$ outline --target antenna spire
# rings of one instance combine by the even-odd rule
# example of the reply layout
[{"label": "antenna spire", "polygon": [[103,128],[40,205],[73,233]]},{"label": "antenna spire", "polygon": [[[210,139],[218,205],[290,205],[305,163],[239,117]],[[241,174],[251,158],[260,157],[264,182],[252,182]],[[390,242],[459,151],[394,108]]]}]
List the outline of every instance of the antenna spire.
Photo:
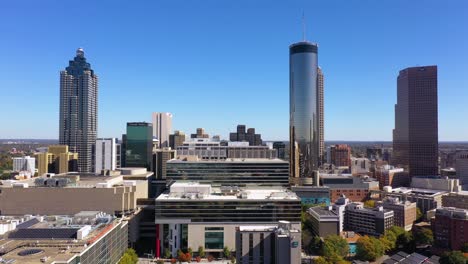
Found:
[{"label": "antenna spire", "polygon": [[302,17],[302,33],[303,41],[306,41],[306,30],[305,19],[305,15],[303,10]]}]

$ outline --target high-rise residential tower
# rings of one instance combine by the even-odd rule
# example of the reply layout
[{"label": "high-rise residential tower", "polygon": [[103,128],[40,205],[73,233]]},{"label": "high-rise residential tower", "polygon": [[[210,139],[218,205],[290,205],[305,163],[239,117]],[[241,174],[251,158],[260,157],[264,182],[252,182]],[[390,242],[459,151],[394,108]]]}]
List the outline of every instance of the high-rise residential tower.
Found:
[{"label": "high-rise residential tower", "polygon": [[93,143],[95,145],[97,134],[97,115],[98,77],[91,68],[91,66],[86,60],[83,49],[80,48],[76,51],[76,55],[73,60],[69,61],[69,65],[65,70],[60,72],[60,109],[59,140],[60,144],[69,146],[71,152],[78,152],[78,170],[81,172],[92,172]]},{"label": "high-rise residential tower", "polygon": [[318,66],[317,76],[318,98],[318,102],[319,124],[319,165],[323,164],[325,159],[324,154],[324,147],[325,149],[324,140],[324,76],[321,68],[319,67]]},{"label": "high-rise residential tower", "polygon": [[152,114],[153,136],[154,137],[156,137],[159,141],[159,146],[160,148],[169,147],[169,135],[171,134],[172,128],[172,114],[170,113],[163,113],[155,112]]},{"label": "high-rise residential tower", "polygon": [[437,81],[437,66],[424,66],[422,67],[411,67],[400,71],[397,81],[397,103],[395,106],[395,128],[393,131],[393,151],[392,164],[403,167],[408,170],[410,176],[432,176],[438,174],[438,114],[437,91],[438,86]]},{"label": "high-rise residential tower", "polygon": [[290,178],[291,184],[298,184],[307,185],[312,184],[313,180],[318,173],[319,149],[319,116],[318,69],[318,45],[304,41],[293,44],[289,47],[290,55],[290,124],[289,128],[290,132]]}]

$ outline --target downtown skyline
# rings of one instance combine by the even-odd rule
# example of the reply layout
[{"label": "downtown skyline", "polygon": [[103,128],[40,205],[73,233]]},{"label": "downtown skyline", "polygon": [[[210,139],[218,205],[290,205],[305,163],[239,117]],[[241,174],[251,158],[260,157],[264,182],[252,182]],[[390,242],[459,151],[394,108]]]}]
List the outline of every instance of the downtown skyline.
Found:
[{"label": "downtown skyline", "polygon": [[[330,18],[313,12],[311,5],[298,2],[285,10],[286,15],[275,22],[275,15],[284,11],[279,4],[268,7],[263,20],[255,21],[254,14],[263,6],[242,2],[251,9],[242,10],[241,5],[234,7],[226,18],[216,13],[216,9],[228,10],[219,6],[206,11],[190,2],[186,8],[192,7],[209,15],[190,26],[190,15],[183,7],[178,23],[157,24],[158,20],[146,14],[139,20],[122,27],[122,23],[105,30],[103,19],[121,7],[110,7],[99,21],[93,15],[88,23],[95,22],[96,26],[89,35],[55,43],[57,36],[63,34],[53,30],[36,45],[13,45],[24,38],[19,32],[27,33],[26,23],[19,21],[18,32],[7,31],[8,42],[0,44],[2,57],[15,62],[11,65],[1,64],[0,84],[6,109],[12,109],[11,113],[3,119],[7,126],[2,126],[0,138],[58,138],[58,118],[59,72],[78,47],[83,47],[89,60],[100,77],[98,137],[119,137],[125,130],[125,122],[150,121],[149,115],[153,112],[169,112],[173,114],[173,129],[191,133],[197,127],[204,127],[210,135],[219,134],[226,139],[237,124],[251,124],[267,140],[288,140],[288,45],[301,40],[301,9],[305,9],[307,29],[306,40],[318,43],[320,50],[320,64],[325,76],[325,140],[390,140],[394,122],[393,106],[396,102],[396,79],[400,69],[418,65],[439,65],[439,140],[466,140],[468,124],[459,121],[465,116],[463,109],[468,97],[464,73],[468,67],[462,63],[468,60],[468,53],[461,48],[467,40],[463,38],[463,18],[457,15],[468,7],[460,1],[438,9],[420,9],[424,16],[439,14],[440,20],[429,21],[415,33],[413,28],[402,28],[403,22],[416,22],[416,18],[402,17],[398,28],[384,13],[382,20],[370,15],[350,22],[348,33],[330,20],[343,11],[329,13]],[[229,23],[222,27],[211,24],[218,20],[234,22],[234,15],[243,14],[253,28],[246,28],[246,22]],[[153,11],[168,19],[162,10],[168,10],[171,6],[167,4],[152,5]],[[353,35],[355,25],[365,26],[358,30],[372,34],[365,40]],[[55,14],[66,4],[61,4],[50,12],[54,24],[61,15]],[[21,60],[28,56],[39,59],[44,67],[38,67],[35,59],[26,64]],[[145,29],[158,34],[146,44]],[[183,42],[184,35],[204,34],[197,39]],[[372,7],[381,10],[390,4],[368,4],[367,13]],[[21,8],[21,4],[7,4],[5,10]],[[420,10],[416,4],[411,4],[405,12]],[[21,78],[20,64],[29,74]],[[249,34],[248,38],[234,41],[234,37]],[[0,21],[14,19],[6,13]],[[391,11],[403,6],[398,0]],[[149,22],[138,28],[131,28],[144,21]],[[390,41],[399,36],[408,41]],[[18,102],[24,102],[24,109],[18,109]],[[132,41],[120,39],[127,34]],[[375,32],[379,25],[385,32]],[[94,12],[106,10],[98,6]],[[12,91],[4,92],[5,87],[11,87]],[[449,28],[458,34],[445,32]],[[320,4],[323,9],[331,7]],[[367,25],[372,21],[378,25]]]}]

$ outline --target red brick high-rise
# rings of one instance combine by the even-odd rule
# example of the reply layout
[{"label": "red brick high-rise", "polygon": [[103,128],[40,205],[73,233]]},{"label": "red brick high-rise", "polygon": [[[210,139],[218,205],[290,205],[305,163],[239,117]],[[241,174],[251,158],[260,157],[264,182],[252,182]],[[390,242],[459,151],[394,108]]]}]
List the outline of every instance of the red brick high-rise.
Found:
[{"label": "red brick high-rise", "polygon": [[346,166],[349,167],[351,166],[351,147],[345,144],[338,144],[340,145],[335,145],[330,147],[330,153],[331,163],[338,167]]},{"label": "red brick high-rise", "polygon": [[437,245],[454,250],[460,250],[464,243],[468,242],[468,210],[451,207],[442,208],[436,209],[435,219],[433,221],[434,238]]}]

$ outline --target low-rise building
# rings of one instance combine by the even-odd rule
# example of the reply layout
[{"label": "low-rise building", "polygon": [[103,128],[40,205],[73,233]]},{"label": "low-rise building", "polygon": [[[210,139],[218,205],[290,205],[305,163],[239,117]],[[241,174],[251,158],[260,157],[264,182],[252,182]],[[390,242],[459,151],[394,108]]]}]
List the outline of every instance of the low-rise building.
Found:
[{"label": "low-rise building", "polygon": [[21,263],[25,264],[40,263],[79,263],[83,264],[106,263],[117,263],[128,247],[128,225],[127,221],[107,215],[101,212],[92,212],[88,211],[79,213],[73,216],[50,216],[32,217],[18,225],[13,229],[8,231],[0,242],[0,253],[2,256],[2,263]]},{"label": "low-rise building", "polygon": [[409,186],[410,180],[409,176],[407,172],[405,172],[403,168],[396,168],[390,165],[383,165],[385,166],[378,167],[375,169],[374,176],[379,182],[379,186],[381,190],[385,186],[390,186],[396,188],[396,187]]},{"label": "low-rise building", "polygon": [[434,233],[435,243],[440,246],[454,250],[460,250],[464,244],[468,241],[468,210],[451,207],[436,208],[435,217],[432,221]]},{"label": "low-rise building", "polygon": [[415,202],[404,201],[400,201],[398,197],[387,197],[383,202],[379,204],[385,209],[394,211],[394,224],[405,229],[407,231],[411,231],[413,224],[416,220],[416,215],[417,207]]},{"label": "low-rise building", "polygon": [[[133,211],[137,209],[137,198],[148,198],[148,181],[142,180],[124,180],[124,176],[120,175],[110,176],[83,176],[77,173],[67,173],[69,174],[48,175],[51,177],[40,177],[18,181],[2,181],[0,188],[0,211],[2,215],[20,215],[33,214],[46,215],[75,214],[80,211],[89,210],[98,211],[102,211],[109,214],[114,214],[118,215]],[[132,177],[132,175],[128,175],[125,177]]]},{"label": "low-rise building", "polygon": [[442,206],[442,197],[448,193],[446,191],[426,189],[416,188],[409,188],[403,187],[397,188],[393,188],[389,186],[385,186],[383,191],[372,191],[372,193],[378,194],[380,201],[386,197],[397,197],[401,201],[406,201],[415,202],[423,214],[430,210],[438,208]]},{"label": "low-rise building", "polygon": [[319,236],[324,238],[330,235],[338,235],[340,232],[340,217],[342,217],[337,210],[334,209],[333,206],[327,206],[323,207],[319,206],[317,207],[313,207],[309,208],[308,212],[310,221],[311,221],[312,231],[314,235]]},{"label": "low-rise building", "polygon": [[330,188],[326,186],[301,186],[297,185],[295,186],[291,186],[291,190],[298,196],[299,196],[303,205],[309,205],[307,206],[316,205],[330,205]]},{"label": "low-rise building", "polygon": [[459,191],[461,192],[451,193],[447,194],[442,197],[442,206],[445,207],[453,207],[468,210],[468,191]]},{"label": "low-rise building", "polygon": [[330,191],[330,200],[335,201],[343,195],[347,197],[352,201],[359,202],[368,199],[371,190],[379,190],[379,183],[374,179],[367,176],[358,177],[347,174],[340,175],[334,174],[320,174],[320,179],[321,185],[329,187]]},{"label": "low-rise building", "polygon": [[353,176],[364,175],[369,175],[370,170],[372,165],[370,160],[366,158],[358,158],[354,157],[352,158],[351,159],[351,173]]},{"label": "low-rise building", "polygon": [[414,188],[426,189],[446,191],[447,192],[456,192],[461,191],[461,186],[458,179],[451,179],[447,177],[433,176],[416,176],[411,178],[411,187]]},{"label": "low-rise building", "polygon": [[29,156],[26,156],[22,157],[16,157],[12,158],[13,162],[13,172],[17,172],[20,173],[22,172],[27,174],[30,176],[34,176],[35,172],[35,158]]},{"label": "low-rise building", "polygon": [[155,219],[158,231],[157,245],[160,245],[159,252],[167,248],[174,254],[181,248],[190,248],[195,249],[202,245],[208,253],[219,254],[225,246],[236,251],[235,238],[235,232],[236,228],[243,225],[256,226],[272,225],[282,220],[290,222],[293,229],[301,229],[301,203],[299,198],[293,193],[281,187],[270,187],[234,188],[224,187],[216,188],[208,184],[202,184],[195,182],[175,182],[170,187],[169,192],[163,193],[156,199],[155,208]]},{"label": "low-rise building", "polygon": [[387,210],[382,207],[372,208],[374,209],[364,208],[363,203],[358,202],[354,202],[346,205],[345,218],[345,230],[365,234],[377,236],[384,234],[387,229],[391,228],[394,224],[394,212],[390,210]]},{"label": "low-rise building", "polygon": [[48,147],[47,152],[36,153],[37,163],[38,175],[41,176],[47,173],[57,173],[55,174],[63,173],[74,172],[78,171],[78,153],[69,152],[69,147],[66,145],[52,145]]},{"label": "low-rise building", "polygon": [[243,264],[258,263],[287,264],[300,263],[301,259],[301,230],[292,228],[290,223],[286,221],[280,221],[278,225],[272,226],[241,226],[236,229],[236,263]]}]

